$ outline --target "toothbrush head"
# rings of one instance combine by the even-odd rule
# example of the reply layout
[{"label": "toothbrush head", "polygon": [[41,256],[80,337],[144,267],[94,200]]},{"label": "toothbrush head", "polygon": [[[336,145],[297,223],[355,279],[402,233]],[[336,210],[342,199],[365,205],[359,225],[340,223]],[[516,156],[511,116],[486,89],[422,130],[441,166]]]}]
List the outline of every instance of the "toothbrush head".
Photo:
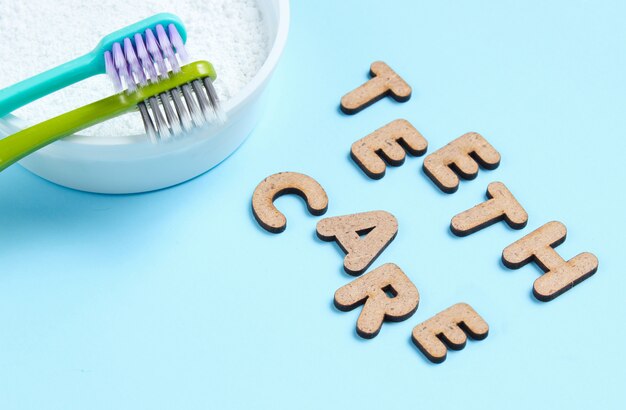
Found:
[{"label": "toothbrush head", "polygon": [[170,72],[177,73],[181,71],[181,64],[188,62],[188,54],[184,46],[186,39],[186,29],[179,18],[169,13],[161,13],[115,32],[102,39],[95,51],[96,55],[103,56],[104,68],[114,85],[116,92],[124,90],[131,92],[135,91],[138,86],[144,86],[151,82],[155,82],[168,77]]},{"label": "toothbrush head", "polygon": [[146,132],[153,143],[163,142],[175,139],[187,133],[208,123],[224,123],[226,119],[213,85],[216,75],[213,67],[209,62],[199,61],[181,67],[178,73],[172,75],[168,78],[138,89],[133,94],[122,94],[134,99],[141,115]]}]

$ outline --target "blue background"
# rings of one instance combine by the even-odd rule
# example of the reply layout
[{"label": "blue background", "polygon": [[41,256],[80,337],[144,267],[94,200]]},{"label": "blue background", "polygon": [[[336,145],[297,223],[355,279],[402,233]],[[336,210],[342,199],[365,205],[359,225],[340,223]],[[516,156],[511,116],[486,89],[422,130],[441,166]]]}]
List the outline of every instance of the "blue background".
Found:
[{"label": "blue background", "polygon": [[[625,119],[626,3],[619,1],[326,1],[293,1],[289,43],[274,78],[266,115],[245,145],[216,169],[181,186],[144,195],[110,196],[81,193],[53,185],[16,166],[0,174],[0,409],[8,409],[353,408],[623,408],[625,318],[623,256]],[[422,296],[417,314],[405,322],[386,324],[374,340],[359,339],[354,329],[359,310],[339,312],[331,304],[335,290],[353,279],[342,271],[342,253],[336,244],[320,242],[313,233],[318,218],[305,213],[300,198],[283,196],[276,204],[288,217],[287,231],[271,236],[257,226],[250,212],[250,196],[260,179],[284,169],[308,173],[323,185],[331,199],[327,217],[382,208],[396,215],[400,226],[397,238],[373,265],[397,262],[417,286]],[[467,131],[481,132],[502,154],[502,165],[494,171],[481,170],[477,180],[462,182],[457,194],[442,195],[420,170],[424,158],[411,158],[378,181],[369,180],[348,157],[351,143],[395,118],[407,118],[428,139],[430,153]],[[534,265],[510,271],[499,263],[502,248],[550,220],[560,220],[569,228],[567,241],[557,249],[566,259],[588,250],[601,260],[598,273],[550,303],[537,302],[531,295],[532,284],[541,271]],[[490,323],[489,337],[450,354],[442,365],[430,365],[410,342],[411,327],[460,300],[469,303]],[[450,235],[448,225],[452,216],[482,201],[488,182],[503,180],[530,214],[529,227],[517,232],[500,223],[463,239]],[[370,62],[383,59],[414,87],[413,98],[403,105],[386,98],[353,117],[338,112],[339,97],[366,80]]]}]

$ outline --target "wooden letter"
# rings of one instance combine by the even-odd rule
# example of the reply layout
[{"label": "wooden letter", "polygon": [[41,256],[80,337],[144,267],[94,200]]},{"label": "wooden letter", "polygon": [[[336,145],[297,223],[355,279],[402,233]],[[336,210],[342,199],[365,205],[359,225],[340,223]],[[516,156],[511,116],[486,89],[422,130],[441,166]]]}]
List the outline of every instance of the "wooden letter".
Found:
[{"label": "wooden letter", "polygon": [[458,236],[466,236],[500,221],[504,220],[512,229],[521,229],[526,226],[528,219],[528,215],[524,209],[506,187],[502,182],[492,182],[487,189],[487,196],[488,200],[474,207],[459,214],[452,218],[450,227],[452,232]]},{"label": "wooden letter", "polygon": [[353,143],[351,150],[351,157],[362,170],[372,179],[380,179],[385,175],[386,167],[385,161],[391,165],[398,166],[404,163],[407,150],[412,156],[418,156],[423,155],[426,151],[428,143],[424,137],[406,120],[401,119],[393,121],[363,138]]},{"label": "wooden letter", "polygon": [[328,204],[328,198],[323,188],[312,178],[303,174],[292,172],[281,172],[270,176],[263,180],[256,188],[253,194],[252,201],[252,209],[256,220],[266,230],[273,233],[279,233],[284,231],[286,227],[286,217],[274,206],[273,201],[280,196],[287,194],[297,194],[305,200],[309,212],[314,215],[321,215],[326,212]]},{"label": "wooden letter", "polygon": [[359,275],[364,272],[396,236],[398,228],[397,219],[386,211],[373,211],[323,219],[317,223],[317,234],[320,239],[327,241],[336,241],[340,247],[346,254],[344,261],[344,270],[351,275]]},{"label": "wooden letter", "polygon": [[388,95],[400,102],[404,102],[410,99],[412,90],[410,86],[384,62],[377,61],[371,64],[370,71],[371,79],[362,85],[342,97],[340,106],[342,111],[346,114],[354,114]]},{"label": "wooden letter", "polygon": [[533,292],[536,298],[542,301],[550,301],[592,275],[598,270],[598,259],[592,253],[584,252],[566,262],[553,248],[559,245],[565,241],[567,230],[561,222],[553,221],[544,225],[505,248],[502,254],[502,260],[505,266],[511,269],[517,269],[532,261],[538,264],[545,273],[534,282]]},{"label": "wooden letter", "polygon": [[414,343],[423,354],[431,361],[435,363],[440,363],[446,360],[447,352],[446,345],[455,350],[460,350],[464,348],[467,340],[466,333],[476,340],[481,340],[487,337],[489,329],[488,324],[476,313],[472,307],[464,303],[459,303],[454,305],[415,327],[412,333],[412,339]]},{"label": "wooden letter", "polygon": [[379,333],[384,320],[395,321],[402,321],[412,316],[418,307],[419,299],[418,290],[410,280],[396,264],[388,263],[369,272],[337,290],[334,299],[335,306],[342,311],[349,311],[363,304],[362,310],[357,321],[356,331],[361,337],[369,339],[374,337]]},{"label": "wooden letter", "polygon": [[450,193],[456,192],[459,185],[459,178],[457,174],[466,179],[472,179],[477,176],[479,163],[483,168],[489,169],[493,169],[497,168],[500,162],[500,155],[480,134],[471,132],[465,134],[426,157],[423,166],[424,172],[443,192]]}]

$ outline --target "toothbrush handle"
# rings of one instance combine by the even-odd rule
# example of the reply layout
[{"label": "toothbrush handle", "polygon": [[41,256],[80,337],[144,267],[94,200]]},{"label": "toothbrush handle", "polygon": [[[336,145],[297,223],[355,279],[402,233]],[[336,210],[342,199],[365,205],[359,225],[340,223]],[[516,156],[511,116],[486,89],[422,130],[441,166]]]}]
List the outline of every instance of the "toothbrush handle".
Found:
[{"label": "toothbrush handle", "polygon": [[58,90],[104,71],[104,64],[102,55],[92,52],[83,56],[10,86],[4,89],[0,90],[0,118],[11,112],[35,100],[45,96]]},{"label": "toothbrush handle", "polygon": [[59,139],[132,110],[136,107],[136,101],[128,101],[126,96],[118,94],[74,110],[25,129],[0,140],[0,172],[4,169],[30,154]]},{"label": "toothbrush handle", "polygon": [[120,93],[79,108],[18,132],[0,140],[0,172],[4,169],[33,152],[59,139],[99,123],[136,109],[139,103],[172,89],[202,78],[216,79],[216,74],[212,65],[205,61],[199,61],[182,67],[180,72],[170,77],[143,87],[132,93]]}]

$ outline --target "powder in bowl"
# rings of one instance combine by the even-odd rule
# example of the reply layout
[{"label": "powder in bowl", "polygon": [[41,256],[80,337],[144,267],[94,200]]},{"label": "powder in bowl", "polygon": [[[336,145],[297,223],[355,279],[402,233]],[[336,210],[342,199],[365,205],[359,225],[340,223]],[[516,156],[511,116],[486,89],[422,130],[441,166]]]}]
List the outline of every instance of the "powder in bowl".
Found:
[{"label": "powder in bowl", "polygon": [[[85,2],[81,0],[33,0],[26,2],[17,2],[10,0],[0,0],[0,26],[5,33],[12,33],[10,41],[0,42],[0,89],[80,56],[92,50],[102,37],[120,28],[161,12],[170,12],[180,17],[188,31],[187,48],[193,60],[209,60],[214,66],[218,75],[215,86],[221,100],[226,101],[238,93],[254,76],[263,64],[268,54],[268,32],[256,0],[149,0],[138,2],[111,0],[100,0],[96,2]],[[59,91],[19,109],[14,114],[32,124],[37,123],[110,95],[115,91],[107,76],[101,75],[86,80]],[[118,136],[144,134],[143,125],[139,113],[131,113],[92,127],[80,133],[84,135]]]}]

